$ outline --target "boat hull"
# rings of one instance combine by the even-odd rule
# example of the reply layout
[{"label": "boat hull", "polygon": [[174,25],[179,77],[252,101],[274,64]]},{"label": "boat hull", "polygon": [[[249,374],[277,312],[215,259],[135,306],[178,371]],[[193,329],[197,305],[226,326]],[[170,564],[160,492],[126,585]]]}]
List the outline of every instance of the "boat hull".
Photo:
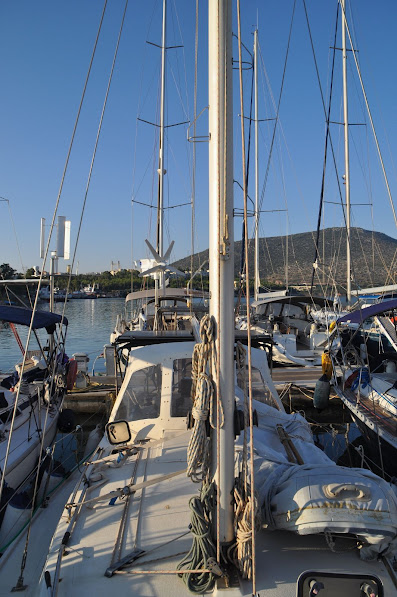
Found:
[{"label": "boat hull", "polygon": [[383,469],[388,476],[397,478],[397,448],[378,436],[376,432],[367,425],[358,417],[352,413],[352,417],[365,441],[364,457],[366,453],[379,470],[376,469],[373,471],[379,474]]},{"label": "boat hull", "polygon": [[356,397],[351,390],[346,389],[344,390],[336,384],[334,386],[335,391],[349,410],[351,415],[367,444],[364,448],[364,457],[366,453],[370,460],[374,461],[375,467],[375,472],[379,472],[376,467],[380,467],[381,472],[383,469],[390,477],[397,477],[397,439],[391,428],[385,428],[379,421],[378,415],[369,409],[364,397],[361,397],[361,402],[356,402]]}]

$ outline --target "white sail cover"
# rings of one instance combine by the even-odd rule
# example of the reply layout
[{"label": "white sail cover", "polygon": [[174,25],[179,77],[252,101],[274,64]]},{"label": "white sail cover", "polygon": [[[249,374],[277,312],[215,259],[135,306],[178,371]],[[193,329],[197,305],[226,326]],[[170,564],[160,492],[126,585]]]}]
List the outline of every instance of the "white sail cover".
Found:
[{"label": "white sail cover", "polygon": [[[309,424],[298,414],[289,415],[254,400],[254,407],[258,414],[258,427],[254,431],[255,467],[255,489],[262,507],[263,523],[270,529],[280,529],[292,531],[302,535],[320,533],[353,533],[361,543],[360,558],[367,560],[376,558],[379,554],[390,555],[397,553],[397,495],[396,488],[368,470],[337,466],[325,453],[314,445]],[[276,429],[276,424],[282,424],[303,460],[303,465],[290,463]]]}]

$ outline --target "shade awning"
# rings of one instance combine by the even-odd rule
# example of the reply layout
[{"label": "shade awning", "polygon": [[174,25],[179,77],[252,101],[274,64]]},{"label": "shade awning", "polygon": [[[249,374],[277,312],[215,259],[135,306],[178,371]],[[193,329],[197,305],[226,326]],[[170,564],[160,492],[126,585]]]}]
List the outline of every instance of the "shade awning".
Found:
[{"label": "shade awning", "polygon": [[397,308],[397,299],[391,299],[360,309],[354,311],[345,315],[336,321],[339,323],[362,323],[364,320],[381,314],[394,309]]},{"label": "shade awning", "polygon": [[333,301],[323,297],[318,297],[303,295],[293,295],[295,296],[275,297],[268,297],[264,299],[259,299],[251,303],[251,307],[256,307],[272,303],[286,304],[290,304],[299,306],[307,304],[322,308],[325,307],[330,307]]},{"label": "shade awning", "polygon": [[[6,306],[0,306],[0,320],[12,323],[26,326],[30,326],[32,318],[33,310],[24,307],[12,306],[4,305]],[[33,320],[32,329],[47,328],[48,333],[52,333],[54,325],[62,322],[66,327],[68,324],[67,318],[55,313],[43,311],[36,311]]]}]

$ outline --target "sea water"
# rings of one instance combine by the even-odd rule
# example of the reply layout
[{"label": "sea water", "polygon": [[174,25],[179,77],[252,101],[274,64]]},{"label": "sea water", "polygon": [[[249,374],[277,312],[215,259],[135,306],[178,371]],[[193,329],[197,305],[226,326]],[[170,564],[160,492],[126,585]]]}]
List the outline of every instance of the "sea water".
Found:
[{"label": "sea water", "polygon": [[[117,315],[122,313],[124,309],[124,298],[99,298],[97,299],[70,299],[65,306],[65,315],[68,320],[65,345],[66,353],[70,357],[75,353],[85,353],[89,356],[88,370],[91,375],[93,366],[96,373],[104,372],[104,359],[98,356],[102,354],[104,345],[109,344],[110,336],[116,323]],[[12,330],[9,326],[0,324],[0,373],[8,373],[13,371],[16,364],[22,362],[22,353]],[[25,347],[27,338],[27,327],[18,325],[16,329],[23,346]],[[27,350],[37,350],[38,346],[33,332]],[[38,330],[38,336],[44,347],[48,337],[45,330]],[[64,303],[55,303],[55,313],[63,314]],[[38,310],[49,311],[48,303],[39,303]]]}]

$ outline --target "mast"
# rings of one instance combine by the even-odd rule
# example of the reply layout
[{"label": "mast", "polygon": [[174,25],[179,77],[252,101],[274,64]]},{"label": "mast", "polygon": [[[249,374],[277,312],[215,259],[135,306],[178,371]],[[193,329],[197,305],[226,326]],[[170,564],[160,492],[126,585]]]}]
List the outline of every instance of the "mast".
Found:
[{"label": "mast", "polygon": [[254,32],[254,86],[255,108],[255,269],[254,276],[255,278],[254,297],[257,301],[260,286],[259,265],[259,184],[258,139],[258,80],[257,57],[258,30],[257,32],[257,28]]},{"label": "mast", "polygon": [[231,0],[209,0],[209,129],[210,135],[209,150],[209,233],[210,285],[211,290],[210,311],[216,322],[216,340],[217,366],[216,383],[218,396],[222,403],[225,416],[224,425],[220,430],[212,433],[213,451],[212,474],[217,487],[219,510],[218,528],[220,543],[227,543],[233,540],[233,511],[231,498],[234,481],[234,439],[233,420],[235,391],[234,386],[234,251],[233,214],[233,140],[232,117],[232,35]]},{"label": "mast", "polygon": [[[163,194],[165,169],[164,168],[164,122],[165,100],[165,78],[166,72],[165,65],[166,43],[166,0],[163,0],[162,40],[161,53],[161,89],[160,112],[160,126],[159,149],[158,185],[157,239],[157,252],[161,257],[163,254],[163,225],[164,207]],[[158,277],[155,281],[156,290],[164,288],[164,272],[159,272]]]},{"label": "mast", "polygon": [[346,248],[347,252],[347,288],[346,292],[347,296],[347,301],[350,302],[351,298],[351,255],[350,232],[350,217],[351,213],[350,196],[350,178],[349,155],[349,134],[348,111],[347,75],[347,61],[346,38],[346,23],[345,0],[340,0],[342,12],[342,47],[343,69],[343,93],[344,115],[344,137],[345,159],[345,187],[346,209],[346,240],[347,244]]}]

